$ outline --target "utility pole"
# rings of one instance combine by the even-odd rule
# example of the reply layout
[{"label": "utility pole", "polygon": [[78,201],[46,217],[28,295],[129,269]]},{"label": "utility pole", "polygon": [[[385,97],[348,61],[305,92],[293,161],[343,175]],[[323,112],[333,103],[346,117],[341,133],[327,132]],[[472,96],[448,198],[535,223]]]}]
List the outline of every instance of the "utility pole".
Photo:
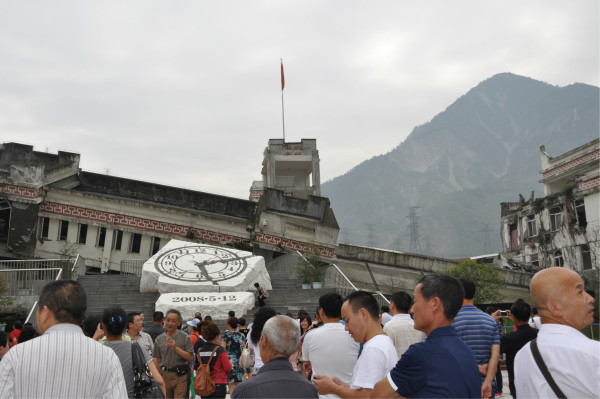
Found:
[{"label": "utility pole", "polygon": [[481,231],[483,238],[483,246],[485,254],[489,254],[491,251],[491,244],[489,232],[493,231],[493,230],[489,228],[487,223],[482,223],[483,226]]},{"label": "utility pole", "polygon": [[368,246],[373,247],[374,247],[375,243],[375,239],[374,226],[373,224],[366,224],[365,226],[367,227],[368,233],[367,235],[368,239]]},{"label": "utility pole", "polygon": [[419,235],[420,225],[419,220],[420,218],[417,213],[419,208],[421,207],[415,206],[410,207],[409,218],[410,240],[409,252],[416,253],[421,253],[422,251],[421,245],[419,239],[420,239]]}]

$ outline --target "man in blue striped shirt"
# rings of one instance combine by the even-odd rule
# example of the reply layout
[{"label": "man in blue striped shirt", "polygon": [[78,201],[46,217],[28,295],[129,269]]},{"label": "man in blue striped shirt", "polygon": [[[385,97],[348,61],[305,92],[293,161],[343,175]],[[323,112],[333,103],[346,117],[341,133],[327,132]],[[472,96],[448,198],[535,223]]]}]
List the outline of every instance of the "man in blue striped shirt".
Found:
[{"label": "man in blue striped shirt", "polygon": [[481,394],[483,399],[494,397],[493,383],[497,368],[500,350],[500,339],[496,321],[490,316],[476,307],[473,303],[476,287],[473,281],[465,277],[460,277],[460,281],[463,287],[465,294],[462,307],[452,322],[457,334],[471,349],[474,353],[478,362],[482,380]]}]

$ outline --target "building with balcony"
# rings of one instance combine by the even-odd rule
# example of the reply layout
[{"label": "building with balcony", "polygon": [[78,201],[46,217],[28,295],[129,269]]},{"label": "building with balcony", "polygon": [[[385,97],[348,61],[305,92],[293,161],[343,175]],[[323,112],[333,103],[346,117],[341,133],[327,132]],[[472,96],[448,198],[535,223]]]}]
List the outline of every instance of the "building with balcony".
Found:
[{"label": "building with balcony", "polygon": [[501,204],[501,231],[504,255],[516,266],[531,270],[555,266],[567,267],[581,273],[591,269],[600,270],[600,140],[597,139],[553,158],[546,151],[544,146],[540,147],[542,183],[544,184],[544,197],[535,199],[533,191],[527,200],[521,196],[518,202]]},{"label": "building with balcony", "polygon": [[316,144],[316,139],[303,139],[299,142],[286,142],[282,139],[270,139],[267,147],[264,152],[264,157],[262,167],[262,177],[263,187],[281,190],[288,196],[307,199],[309,195],[320,196],[321,191],[320,184],[319,156]]}]

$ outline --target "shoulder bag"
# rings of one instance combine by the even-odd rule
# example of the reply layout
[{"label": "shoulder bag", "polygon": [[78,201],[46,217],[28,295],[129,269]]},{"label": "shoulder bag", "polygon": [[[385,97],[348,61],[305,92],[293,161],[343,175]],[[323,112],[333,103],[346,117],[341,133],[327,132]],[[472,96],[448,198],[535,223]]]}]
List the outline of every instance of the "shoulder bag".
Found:
[{"label": "shoulder bag", "polygon": [[531,341],[530,347],[532,354],[535,360],[537,365],[556,396],[560,399],[566,399],[565,395],[560,389],[557,385],[555,381],[549,371],[539,351],[537,344],[536,339]]},{"label": "shoulder bag", "polygon": [[138,343],[134,342],[132,344],[132,358],[134,377],[134,398],[161,399],[165,398],[161,389],[157,382],[152,378],[152,374],[144,360],[145,359],[141,348]]},{"label": "shoulder bag", "polygon": [[238,365],[242,368],[250,368],[254,367],[255,361],[255,355],[253,351],[248,347],[248,344],[247,339],[242,350],[240,357],[238,361]]}]

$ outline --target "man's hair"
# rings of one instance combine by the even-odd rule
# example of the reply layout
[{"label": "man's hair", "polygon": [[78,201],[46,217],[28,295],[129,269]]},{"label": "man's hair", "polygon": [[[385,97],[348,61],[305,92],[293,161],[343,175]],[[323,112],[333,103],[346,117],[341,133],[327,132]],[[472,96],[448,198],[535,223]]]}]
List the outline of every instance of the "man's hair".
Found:
[{"label": "man's hair", "polygon": [[153,313],[152,320],[155,322],[163,322],[164,318],[164,316],[163,312],[159,311],[157,311]]},{"label": "man's hair", "polygon": [[322,295],[319,299],[319,306],[323,311],[326,317],[331,318],[341,318],[341,308],[343,304],[344,300],[341,295],[335,292],[330,292]]},{"label": "man's hair", "polygon": [[525,322],[529,320],[531,313],[531,309],[530,305],[523,300],[524,299],[519,298],[512,304],[510,310],[513,315],[518,321]]},{"label": "man's hair", "polygon": [[23,328],[23,323],[19,320],[15,320],[13,323],[13,328],[15,329],[19,329],[19,330]]},{"label": "man's hair", "polygon": [[235,317],[235,311],[229,311],[228,314],[229,317]]},{"label": "man's hair", "polygon": [[474,298],[476,290],[476,285],[469,277],[463,276],[459,278],[459,279],[464,291],[464,299],[471,300]]},{"label": "man's hair", "polygon": [[391,301],[394,305],[397,311],[404,313],[409,313],[410,309],[412,305],[412,299],[409,294],[402,291],[398,291],[391,294]]},{"label": "man's hair", "polygon": [[258,287],[256,288],[260,287],[260,285],[257,281],[254,285],[254,287]]},{"label": "man's hair", "polygon": [[389,306],[384,305],[382,306],[381,307],[381,312],[384,313],[389,313],[389,310],[390,312]]},{"label": "man's hair", "polygon": [[8,334],[4,331],[0,331],[0,346],[5,348],[9,341],[8,338]]},{"label": "man's hair", "polygon": [[300,329],[297,322],[293,319],[285,315],[277,315],[267,320],[262,330],[262,334],[267,338],[269,346],[274,355],[283,355],[288,358],[296,351],[300,340]]},{"label": "man's hair", "polygon": [[44,286],[41,292],[38,302],[38,308],[41,309],[45,306],[50,310],[58,323],[69,323],[79,325],[84,318],[87,307],[87,295],[83,287],[77,282],[69,280],[57,280],[49,283]]},{"label": "man's hair", "polygon": [[202,327],[202,337],[207,341],[211,341],[220,334],[220,330],[218,326],[216,324],[212,323],[208,323]]},{"label": "man's hair", "polygon": [[90,314],[92,315],[87,315],[85,319],[81,322],[81,327],[84,333],[87,337],[92,338],[94,335],[98,326],[98,324],[102,322],[102,315],[98,314]]},{"label": "man's hair", "polygon": [[121,335],[126,327],[126,320],[127,316],[124,309],[120,307],[116,306],[110,308],[104,309],[102,319],[103,324],[105,325],[108,333],[115,336]]},{"label": "man's hair", "polygon": [[452,321],[462,306],[464,295],[464,290],[459,280],[454,277],[444,274],[438,273],[435,273],[424,276],[419,282],[421,285],[420,293],[427,301],[434,297],[438,297],[443,304],[445,317],[449,320]]},{"label": "man's hair", "polygon": [[490,315],[496,311],[498,309],[494,306],[490,305],[486,307],[485,312],[486,313]]},{"label": "man's hair", "polygon": [[141,312],[129,312],[127,315],[127,326],[128,328],[130,323],[134,323],[135,316],[140,316]]},{"label": "man's hair", "polygon": [[178,317],[179,322],[181,323],[183,319],[182,318],[181,313],[176,309],[171,309],[167,310],[166,314],[167,318],[169,314],[173,313],[177,315]]},{"label": "man's hair", "polygon": [[346,297],[344,302],[348,302],[352,309],[353,313],[358,313],[361,308],[365,308],[370,315],[372,319],[379,321],[379,306],[373,295],[365,291],[355,291],[350,294]]}]

